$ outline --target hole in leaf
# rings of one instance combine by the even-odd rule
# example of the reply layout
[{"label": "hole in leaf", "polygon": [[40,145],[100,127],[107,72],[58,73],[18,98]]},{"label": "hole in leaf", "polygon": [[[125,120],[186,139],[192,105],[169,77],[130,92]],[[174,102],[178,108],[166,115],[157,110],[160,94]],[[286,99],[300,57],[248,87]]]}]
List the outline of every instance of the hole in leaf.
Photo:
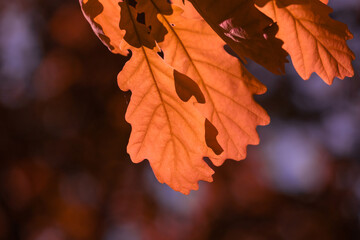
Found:
[{"label": "hole in leaf", "polygon": [[162,50],[159,52],[156,53],[159,55],[163,60],[164,58],[164,52]]},{"label": "hole in leaf", "polygon": [[218,142],[216,138],[217,134],[218,136],[218,131],[212,123],[207,119],[205,121],[205,139],[207,146],[213,150],[215,154],[219,155],[224,151]]},{"label": "hole in leaf", "polygon": [[171,23],[169,24],[173,27],[175,27],[175,24]]},{"label": "hole in leaf", "polygon": [[174,70],[175,88],[177,93],[179,97],[182,101],[186,102],[193,96],[195,97],[198,103],[205,103],[205,98],[199,87],[197,83],[190,78],[184,74],[181,73],[176,70]]},{"label": "hole in leaf", "polygon": [[265,39],[272,38],[274,38],[279,29],[278,25],[276,24],[278,23],[272,23],[272,24],[266,27],[263,31],[263,35]]},{"label": "hole in leaf", "polygon": [[130,6],[134,7],[135,8],[137,4],[137,1],[135,0],[127,0]]},{"label": "hole in leaf", "polygon": [[145,13],[138,13],[136,18],[137,22],[138,22],[145,25]]}]

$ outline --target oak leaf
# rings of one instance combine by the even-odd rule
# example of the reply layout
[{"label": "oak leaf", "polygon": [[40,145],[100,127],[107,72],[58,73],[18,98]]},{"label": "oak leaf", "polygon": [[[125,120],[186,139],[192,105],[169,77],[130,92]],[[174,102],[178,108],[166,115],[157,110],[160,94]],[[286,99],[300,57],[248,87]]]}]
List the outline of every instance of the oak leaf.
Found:
[{"label": "oak leaf", "polygon": [[[127,16],[130,20],[124,22],[127,30],[124,39],[128,36],[136,46],[140,44],[140,49],[133,46],[128,46],[133,52],[132,58],[118,75],[118,84],[123,91],[132,90],[133,94],[126,115],[126,120],[133,126],[128,146],[128,152],[135,163],[148,159],[156,177],[162,183],[166,183],[175,190],[188,194],[190,190],[197,190],[199,180],[212,181],[213,170],[203,160],[203,156],[212,156],[213,154],[206,144],[205,135],[205,119],[195,108],[192,101],[187,101],[193,96],[199,102],[204,103],[203,95],[198,87],[191,79],[172,68],[153,50],[143,44],[143,38],[148,39],[144,32],[145,26],[135,20],[135,10],[126,1],[119,4],[123,16]],[[179,91],[186,94],[185,99],[179,99],[178,95]],[[123,25],[120,20],[120,27]],[[129,14],[124,14],[128,10]],[[137,37],[138,41],[133,40]]]},{"label": "oak leaf", "polygon": [[[123,91],[132,90],[131,100],[126,113],[126,119],[132,126],[132,132],[129,140],[128,151],[133,162],[137,163],[142,161],[148,159],[157,179],[162,183],[166,183],[175,190],[188,194],[190,190],[195,190],[199,187],[197,183],[199,180],[212,181],[213,170],[207,165],[203,159],[204,156],[210,156],[211,152],[206,145],[205,140],[205,119],[195,108],[191,102],[184,102],[179,99],[175,89],[174,74],[180,74],[166,64],[164,64],[162,59],[152,50],[142,47],[142,50],[135,50],[131,60],[126,64],[124,69],[118,74],[118,82],[119,86]],[[195,96],[199,91],[193,93]]]},{"label": "oak leaf", "polygon": [[269,123],[269,118],[265,111],[258,105],[254,101],[252,95],[265,93],[266,89],[256,78],[252,76],[236,58],[226,54],[224,48],[225,43],[210,27],[204,20],[200,20],[188,19],[181,16],[182,10],[178,8],[174,7],[174,13],[168,17],[159,13],[159,18],[168,30],[169,33],[165,36],[164,42],[159,43],[165,54],[165,61],[170,65],[180,72],[190,77],[197,82],[204,94],[206,103],[197,106],[207,119],[215,126],[219,133],[217,139],[223,151],[218,158],[211,158],[215,165],[221,165],[225,159],[230,159],[239,160],[245,158],[246,154],[246,146],[249,144],[258,144],[259,140],[256,130],[256,125],[265,125]]},{"label": "oak leaf", "polygon": [[[355,57],[351,50],[350,50],[345,42],[353,37],[345,24],[334,20],[329,17],[332,9],[318,0],[303,0],[299,1],[289,0],[268,0],[264,1],[260,0],[258,3],[261,11],[276,21],[279,26],[279,30],[277,37],[284,41],[284,49],[288,51],[292,59],[293,64],[300,76],[304,79],[308,79],[313,72],[316,72],[327,84],[331,84],[334,78],[337,77],[341,79],[353,76],[354,72],[351,62]],[[324,3],[328,2],[323,0]]]},{"label": "oak leaf", "polygon": [[[129,140],[128,151],[134,163],[148,159],[156,177],[162,183],[166,183],[175,190],[188,194],[190,190],[198,190],[198,180],[212,181],[213,170],[203,160],[203,156],[214,156],[213,152],[206,146],[205,131],[206,120],[195,108],[190,99],[193,95],[197,102],[204,103],[204,97],[198,86],[191,79],[175,70],[165,63],[163,59],[146,45],[142,44],[143,38],[148,38],[142,24],[135,21],[135,10],[126,2],[119,3],[123,15],[132,21],[120,20],[120,27],[126,28],[125,41],[128,34],[130,40],[138,36],[138,42],[132,41],[129,47],[133,52],[133,60],[128,63],[118,76],[118,83],[120,88],[125,91],[131,89],[133,93],[126,115],[126,119],[132,126],[132,133]],[[157,6],[156,10],[166,14],[170,13],[165,8]],[[132,46],[140,44],[141,51]],[[127,22],[131,22],[134,28],[131,28]],[[129,16],[125,13],[128,8]],[[165,0],[158,0],[163,4]],[[147,5],[147,9],[151,9],[151,6]]]}]

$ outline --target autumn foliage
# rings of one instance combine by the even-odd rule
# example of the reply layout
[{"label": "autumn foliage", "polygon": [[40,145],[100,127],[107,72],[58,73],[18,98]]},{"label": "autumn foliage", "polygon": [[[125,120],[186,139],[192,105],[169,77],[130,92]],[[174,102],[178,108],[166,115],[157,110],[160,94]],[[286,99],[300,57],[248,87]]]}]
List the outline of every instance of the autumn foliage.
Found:
[{"label": "autumn foliage", "polygon": [[[124,91],[132,90],[131,100],[125,118],[133,126],[128,146],[128,152],[133,162],[148,160],[158,180],[176,190],[186,194],[191,190],[197,189],[199,180],[212,181],[213,171],[202,158],[207,157],[218,167],[227,159],[240,160],[246,158],[246,146],[250,144],[255,145],[259,143],[256,126],[269,124],[269,116],[253,99],[253,94],[263,94],[267,88],[247,71],[243,63],[250,59],[260,64],[275,74],[283,74],[288,53],[296,70],[303,79],[308,79],[312,73],[317,73],[327,84],[331,84],[334,78],[342,79],[354,75],[352,63],[354,55],[345,43],[353,37],[346,25],[330,18],[331,9],[325,0],[180,0],[171,1],[163,0],[80,0],[83,13],[102,42],[114,53],[125,55],[132,54],[131,58],[118,76],[118,85]],[[225,44],[229,46],[238,58],[227,53],[224,49]]]}]

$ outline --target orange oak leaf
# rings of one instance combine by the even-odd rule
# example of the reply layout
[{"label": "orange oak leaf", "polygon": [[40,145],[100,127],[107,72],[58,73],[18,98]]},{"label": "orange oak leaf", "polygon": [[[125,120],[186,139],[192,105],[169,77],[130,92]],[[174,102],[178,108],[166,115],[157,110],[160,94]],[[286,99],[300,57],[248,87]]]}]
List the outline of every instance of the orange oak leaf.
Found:
[{"label": "orange oak leaf", "polygon": [[[119,86],[123,91],[132,90],[131,100],[126,115],[126,119],[132,126],[132,132],[129,140],[128,151],[133,162],[137,163],[142,161],[147,158],[159,182],[168,184],[172,188],[185,194],[197,189],[199,180],[212,181],[213,170],[207,165],[203,159],[204,156],[211,156],[211,152],[206,145],[205,140],[205,119],[197,110],[191,102],[184,102],[179,99],[175,87],[174,74],[180,74],[163,62],[163,61],[153,50],[144,47],[140,50],[135,50],[131,60],[125,66],[118,76],[118,82]],[[192,95],[198,95],[200,91],[195,91]]]},{"label": "orange oak leaf", "polygon": [[[256,130],[256,125],[265,125],[269,123],[269,118],[265,111],[258,105],[254,101],[252,95],[265,93],[266,89],[258,80],[251,75],[237,59],[225,53],[224,47],[225,42],[202,20],[187,19],[181,16],[182,10],[174,6],[174,13],[169,16],[159,14],[159,18],[169,32],[160,46],[165,53],[165,61],[180,72],[192,78],[200,87],[205,96],[206,104],[196,105],[205,116],[216,128],[218,132],[217,139],[222,149],[220,156],[211,159],[215,165],[221,165],[225,159],[229,159],[239,160],[245,158],[246,154],[246,146],[249,144],[258,144],[259,140]],[[156,5],[156,0],[152,2]]]},{"label": "orange oak leaf", "polygon": [[[129,140],[128,151],[132,161],[136,163],[148,159],[158,181],[162,183],[166,183],[172,188],[185,194],[198,188],[198,180],[212,181],[213,170],[204,162],[203,157],[212,155],[211,150],[207,147],[205,137],[205,119],[197,110],[189,99],[193,96],[200,102],[204,102],[202,93],[195,83],[191,86],[192,80],[170,67],[155,51],[147,47],[149,38],[145,30],[145,25],[137,22],[135,18],[135,9],[126,2],[120,2],[122,15],[126,20],[120,20],[120,25],[126,28],[124,39],[128,36],[131,41],[129,48],[133,53],[132,57],[118,76],[118,85],[124,91],[131,90],[133,94],[126,115],[126,119],[132,126],[132,132]],[[179,99],[179,92],[185,95],[185,99]],[[142,44],[145,39],[146,45]],[[140,49],[135,46],[140,45]]]},{"label": "orange oak leaf", "polygon": [[301,1],[283,0],[267,0],[265,5],[264,1],[259,1],[260,10],[279,24],[279,30],[277,37],[284,41],[284,47],[289,53],[292,59],[294,67],[303,79],[308,79],[313,72],[316,72],[327,84],[331,84],[336,76],[341,79],[353,76],[354,72],[351,62],[355,57],[351,50],[350,50],[345,42],[353,37],[345,24],[334,20],[328,16],[333,10],[318,0],[305,0]]},{"label": "orange oak leaf", "polygon": [[[128,146],[128,152],[133,162],[137,163],[147,159],[151,166],[158,181],[167,184],[175,190],[187,194],[192,190],[198,189],[198,180],[212,181],[213,170],[209,167],[203,159],[204,156],[211,156],[215,155],[206,143],[205,132],[206,120],[194,106],[194,100],[189,101],[193,96],[199,103],[204,103],[204,96],[196,83],[186,76],[169,66],[156,52],[155,41],[150,35],[146,26],[136,20],[137,10],[128,3],[120,1],[115,6],[112,1],[102,2],[105,10],[107,6],[116,7],[122,18],[115,21],[109,19],[105,20],[113,26],[117,24],[123,38],[120,42],[120,50],[127,49],[132,50],[132,57],[118,76],[118,86],[124,91],[132,90],[131,100],[126,113],[126,120],[133,126]],[[114,32],[107,35],[118,37],[118,33]],[[102,19],[99,15],[95,20]],[[124,31],[120,30],[123,26]],[[97,24],[101,24],[100,20]]]},{"label": "orange oak leaf", "polygon": [[272,20],[257,9],[254,4],[255,0],[239,0],[235,1],[231,0],[188,0],[185,5],[191,2],[199,13],[220,37],[234,50],[237,55],[245,61],[244,57],[252,59],[272,72],[276,74],[284,73],[284,65],[286,61],[287,52],[282,49],[283,42],[275,37],[278,27]]}]

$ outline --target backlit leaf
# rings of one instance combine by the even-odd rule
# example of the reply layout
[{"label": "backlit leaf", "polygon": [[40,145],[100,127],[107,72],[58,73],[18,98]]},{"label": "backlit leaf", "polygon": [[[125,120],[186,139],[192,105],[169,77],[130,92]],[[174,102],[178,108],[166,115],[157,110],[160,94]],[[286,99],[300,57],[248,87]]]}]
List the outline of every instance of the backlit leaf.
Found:
[{"label": "backlit leaf", "polygon": [[[138,162],[148,159],[157,179],[162,183],[166,183],[175,190],[188,194],[190,190],[198,189],[198,180],[212,181],[213,170],[204,162],[203,157],[211,155],[211,150],[207,147],[205,137],[205,119],[195,108],[192,101],[187,102],[193,95],[199,102],[204,102],[202,93],[195,83],[191,84],[191,80],[168,65],[152,50],[143,45],[143,40],[148,41],[149,35],[141,32],[145,26],[135,21],[135,10],[126,2],[120,3],[122,13],[129,9],[129,14],[121,14],[128,17],[129,24],[125,25],[127,30],[124,39],[128,34],[133,43],[141,45],[140,49],[133,47],[129,47],[133,52],[132,58],[120,73],[118,77],[118,83],[120,88],[125,91],[130,89],[133,93],[126,115],[126,120],[133,126],[128,146],[128,151],[133,162]],[[186,99],[179,99],[179,92],[186,94]],[[120,20],[120,27],[123,25]],[[132,40],[137,37],[137,41]]]},{"label": "backlit leaf", "polygon": [[[100,21],[91,24],[106,24],[111,25],[113,29],[118,28],[115,32],[108,32],[108,36],[115,38],[118,47],[123,51],[127,49],[132,50],[132,57],[118,76],[118,85],[124,91],[132,90],[131,100],[126,115],[126,120],[133,126],[128,146],[128,151],[134,163],[148,159],[156,177],[162,183],[166,183],[175,190],[188,194],[190,190],[198,189],[198,180],[212,181],[213,170],[203,160],[203,156],[213,156],[214,154],[211,149],[206,146],[205,129],[206,120],[194,106],[194,100],[189,101],[193,97],[199,102],[204,102],[204,97],[198,86],[189,78],[171,67],[154,51],[156,44],[155,40],[150,34],[147,27],[136,19],[138,13],[136,9],[127,2],[118,1],[118,5],[109,0],[102,2],[104,9],[114,7],[123,18],[108,19],[100,18],[102,11],[97,11],[98,16],[93,16],[90,21]],[[179,96],[186,96],[182,100]]]},{"label": "backlit leaf", "polygon": [[246,146],[249,144],[258,144],[259,140],[256,130],[256,125],[265,125],[269,123],[269,118],[265,111],[253,101],[252,94],[263,94],[267,90],[262,84],[249,73],[237,59],[227,54],[223,48],[225,44],[207,24],[204,20],[199,20],[187,19],[181,16],[182,9],[174,8],[174,15],[168,16],[160,15],[159,19],[163,22],[169,33],[165,37],[165,41],[159,44],[165,53],[165,61],[179,71],[188,76],[197,82],[205,96],[206,103],[197,106],[205,116],[216,128],[219,131],[217,139],[223,150],[224,150],[218,158],[212,158],[214,164],[221,165],[225,159],[231,158],[237,160],[245,158],[246,152]]},{"label": "backlit leaf", "polygon": [[[135,163],[148,159],[153,170],[159,182],[166,183],[175,190],[188,194],[190,190],[194,190],[198,188],[197,182],[200,180],[212,181],[213,170],[203,161],[203,156],[211,154],[205,143],[205,119],[197,110],[191,102],[184,102],[179,99],[175,90],[174,76],[175,72],[171,67],[164,63],[162,59],[152,50],[142,47],[142,50],[135,50],[131,60],[125,66],[118,76],[118,83],[120,88],[125,91],[132,90],[131,100],[126,115],[126,119],[132,126],[132,131],[128,146],[128,152]],[[191,91],[195,95],[200,94],[199,91]]]},{"label": "backlit leaf", "polygon": [[[261,11],[272,18],[279,26],[279,30],[277,37],[284,41],[284,48],[289,52],[296,70],[303,79],[308,79],[313,72],[316,72],[326,83],[331,84],[335,77],[342,78],[353,76],[354,72],[351,62],[355,57],[345,42],[353,37],[345,24],[334,20],[328,16],[333,10],[324,4],[317,0],[304,0],[300,1],[286,0],[268,0],[264,7],[260,7]],[[264,5],[264,1],[260,1],[260,6]]]}]

